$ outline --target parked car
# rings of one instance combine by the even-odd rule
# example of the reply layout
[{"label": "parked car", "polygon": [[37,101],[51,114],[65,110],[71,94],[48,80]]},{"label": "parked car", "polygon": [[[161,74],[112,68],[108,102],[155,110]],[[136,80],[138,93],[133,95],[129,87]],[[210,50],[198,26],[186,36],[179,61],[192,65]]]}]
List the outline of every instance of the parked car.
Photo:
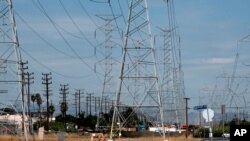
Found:
[{"label": "parked car", "polygon": [[223,133],[222,136],[224,138],[230,138],[230,134],[228,133]]}]

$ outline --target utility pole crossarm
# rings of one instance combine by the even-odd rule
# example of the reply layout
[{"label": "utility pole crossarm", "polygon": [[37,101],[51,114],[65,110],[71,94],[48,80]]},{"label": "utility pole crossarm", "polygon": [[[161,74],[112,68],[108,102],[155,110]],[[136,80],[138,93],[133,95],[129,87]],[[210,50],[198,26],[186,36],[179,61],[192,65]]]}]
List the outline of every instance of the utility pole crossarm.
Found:
[{"label": "utility pole crossarm", "polygon": [[49,96],[52,95],[51,91],[49,86],[52,84],[52,76],[51,78],[52,73],[51,72],[49,73],[42,73],[43,77],[42,78],[43,82],[41,83],[45,85],[45,92],[44,96],[46,96],[46,104],[47,110],[46,114],[47,118],[46,118],[47,120],[45,129],[48,130],[49,130]]}]

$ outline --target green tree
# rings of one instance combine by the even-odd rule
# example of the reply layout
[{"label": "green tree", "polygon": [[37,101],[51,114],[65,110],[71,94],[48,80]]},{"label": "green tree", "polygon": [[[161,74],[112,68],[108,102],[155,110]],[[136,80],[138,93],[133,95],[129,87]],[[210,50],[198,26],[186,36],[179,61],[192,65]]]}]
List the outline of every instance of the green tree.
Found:
[{"label": "green tree", "polygon": [[34,94],[31,95],[31,100],[33,104],[33,113],[35,109],[35,108],[34,104],[36,100],[36,95]]},{"label": "green tree", "polygon": [[14,109],[12,108],[7,107],[5,108],[1,108],[0,110],[1,114],[5,115],[6,114],[12,114],[16,113]]},{"label": "green tree", "polygon": [[68,110],[68,106],[66,102],[62,102],[60,106],[60,108],[64,121],[64,126],[66,130],[66,111]]},{"label": "green tree", "polygon": [[55,108],[53,104],[52,104],[48,107],[48,111],[51,118],[52,118],[55,111]]},{"label": "green tree", "polygon": [[41,119],[41,109],[42,99],[39,93],[37,93],[35,97],[36,97],[36,100],[38,107],[39,118]]},{"label": "green tree", "polygon": [[84,126],[88,127],[94,130],[95,128],[95,127],[97,120],[97,116],[89,115],[84,119]]},{"label": "green tree", "polygon": [[64,126],[65,125],[61,122],[50,122],[50,126],[49,124],[50,128],[50,130],[55,131],[59,131],[63,130]]},{"label": "green tree", "polygon": [[126,121],[125,127],[132,128],[130,127],[135,127],[138,123],[139,122],[137,114],[136,114],[132,108],[128,107],[124,112],[122,112],[123,117],[127,120]]},{"label": "green tree", "polygon": [[31,101],[33,102],[33,106],[34,108],[34,103],[36,100],[36,96],[35,95],[31,95]]},{"label": "green tree", "polygon": [[66,102],[62,102],[60,108],[62,115],[65,116],[67,109],[68,111],[68,106]]}]

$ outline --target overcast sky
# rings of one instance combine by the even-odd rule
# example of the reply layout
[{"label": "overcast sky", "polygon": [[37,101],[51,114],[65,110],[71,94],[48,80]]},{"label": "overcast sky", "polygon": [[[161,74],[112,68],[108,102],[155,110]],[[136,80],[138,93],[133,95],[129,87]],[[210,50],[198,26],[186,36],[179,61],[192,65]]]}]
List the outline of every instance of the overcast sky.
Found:
[{"label": "overcast sky", "polygon": [[[97,2],[86,0],[14,0],[13,2],[17,25],[18,34],[23,60],[29,60],[29,70],[35,73],[35,80],[33,92],[43,93],[44,87],[41,83],[42,73],[52,72],[53,84],[52,83],[53,95],[56,105],[58,102],[60,84],[69,84],[69,91],[72,96],[76,89],[85,89],[86,92],[100,93],[103,81],[101,64],[97,62],[103,59],[103,49],[98,45],[102,43],[103,35],[101,31],[98,27],[104,24],[103,20],[97,16],[111,15],[112,11],[107,3],[99,3],[103,0],[96,0]],[[237,41],[246,36],[250,33],[250,19],[249,15],[250,11],[250,0],[175,0],[175,12],[178,30],[181,40],[182,63],[184,72],[185,92],[187,97],[191,97],[191,105],[197,105],[199,96],[206,98],[207,91],[204,93],[204,89],[212,91],[216,83],[216,77],[226,74],[230,75],[233,71],[237,45]],[[165,27],[168,25],[167,16],[167,8],[166,3],[161,0],[148,0],[149,13],[152,26],[152,31],[155,36],[159,36],[160,32],[157,27]],[[120,0],[120,6],[117,0],[111,0],[113,11],[115,15],[120,17],[116,21],[123,32],[125,28],[124,20],[127,20],[127,4],[124,0]],[[245,43],[240,50],[241,63],[238,63],[237,73],[249,75],[249,67],[243,65],[249,64],[249,56],[250,50],[246,48],[249,44]],[[115,59],[119,62],[121,53],[118,45]],[[116,73],[119,71],[119,65],[113,67]],[[118,36],[115,40],[119,43],[122,39]]]}]

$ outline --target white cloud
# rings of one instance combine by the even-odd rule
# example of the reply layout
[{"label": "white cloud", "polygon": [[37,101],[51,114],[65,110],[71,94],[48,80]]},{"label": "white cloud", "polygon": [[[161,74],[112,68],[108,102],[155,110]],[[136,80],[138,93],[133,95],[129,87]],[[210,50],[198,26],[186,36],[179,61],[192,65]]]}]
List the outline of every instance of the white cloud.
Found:
[{"label": "white cloud", "polygon": [[225,58],[213,57],[215,58],[211,58],[203,60],[202,62],[206,64],[229,64],[233,63],[235,59],[233,57],[229,58]]}]

